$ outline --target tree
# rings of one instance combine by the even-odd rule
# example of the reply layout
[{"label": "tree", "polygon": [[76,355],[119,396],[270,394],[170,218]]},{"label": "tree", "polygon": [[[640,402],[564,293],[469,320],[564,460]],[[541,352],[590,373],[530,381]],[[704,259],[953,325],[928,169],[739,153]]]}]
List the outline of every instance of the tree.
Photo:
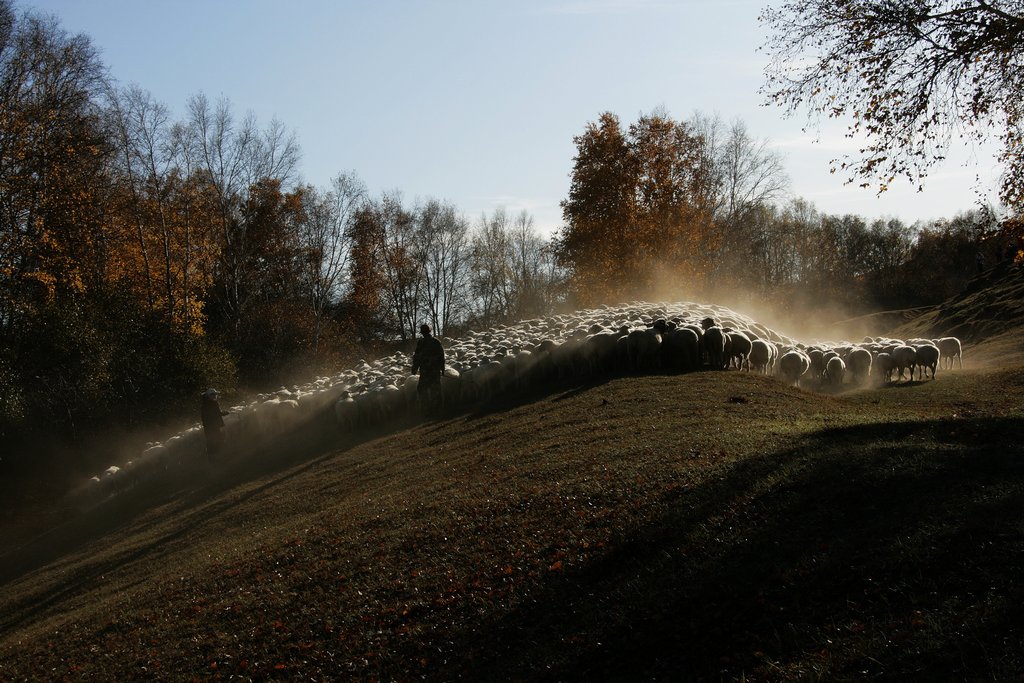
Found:
[{"label": "tree", "polygon": [[321,331],[330,307],[342,299],[349,282],[351,247],[351,227],[367,197],[365,187],[355,174],[342,173],[333,178],[329,190],[321,192],[311,187],[305,189],[303,197],[305,219],[300,226],[300,269],[303,273],[304,293],[314,319],[314,334],[312,345],[314,356],[319,353]]},{"label": "tree", "polygon": [[392,192],[366,202],[353,223],[352,256],[352,290],[349,303],[354,325],[364,343],[396,337],[403,340],[415,337],[423,304],[424,282],[424,259],[423,244],[418,235],[415,213],[406,208],[399,192]]},{"label": "tree", "polygon": [[491,325],[509,319],[512,306],[511,254],[512,250],[508,215],[504,208],[500,207],[495,210],[490,218],[483,214],[472,237],[471,254],[472,267],[471,290],[475,301],[476,317],[482,325]]},{"label": "tree", "polygon": [[0,339],[0,368],[5,368],[3,382],[13,395],[4,401],[6,415],[0,416],[0,431],[15,431],[23,417],[54,431],[74,431],[84,410],[94,415],[104,404],[98,397],[107,379],[109,354],[97,325],[103,321],[88,308],[89,296],[101,291],[109,264],[108,237],[103,218],[111,184],[106,165],[108,148],[99,101],[106,86],[104,69],[88,37],[67,34],[53,18],[27,13],[17,18],[9,1],[0,0]]},{"label": "tree", "polygon": [[876,303],[886,307],[898,307],[906,303],[906,294],[900,287],[902,266],[908,259],[914,244],[915,230],[896,219],[876,219],[871,225],[872,247],[868,256],[870,271],[868,278],[868,286]]},{"label": "tree", "polygon": [[454,206],[431,200],[417,211],[420,239],[423,243],[425,316],[430,320],[435,334],[446,334],[459,318],[464,318],[469,308],[468,294],[470,261],[470,244],[468,223],[457,211]]},{"label": "tree", "polygon": [[533,217],[524,209],[512,219],[503,207],[497,207],[490,217],[482,215],[472,238],[471,261],[472,265],[471,290],[474,300],[474,321],[484,326],[524,319],[551,311],[555,303],[559,281],[559,273],[555,265],[551,246],[535,229]]},{"label": "tree", "polygon": [[275,191],[285,190],[295,170],[300,154],[296,139],[276,120],[262,131],[257,128],[255,118],[249,114],[237,125],[232,113],[230,103],[222,99],[214,109],[204,95],[197,95],[189,100],[188,142],[190,155],[209,183],[217,203],[215,226],[219,257],[216,302],[225,327],[235,338],[239,338],[247,296],[253,293],[252,289],[246,290],[246,283],[259,275],[245,269],[254,262],[247,260],[250,227],[248,218],[265,216],[256,209],[260,201],[247,204],[252,189],[269,189],[267,181],[278,183]]},{"label": "tree", "polygon": [[704,139],[687,123],[673,121],[666,113],[657,111],[640,117],[624,134],[617,117],[606,112],[581,135],[573,138],[577,148],[568,198],[562,202],[564,225],[558,236],[555,247],[560,263],[569,269],[573,292],[578,303],[594,303],[615,297],[649,295],[653,287],[680,284],[700,284],[707,275],[718,237],[713,210],[717,183]]},{"label": "tree", "polygon": [[511,273],[515,291],[514,303],[512,307],[513,319],[520,320],[549,312],[553,308],[555,280],[552,273],[549,245],[536,230],[533,217],[524,209],[513,220],[510,232],[511,262]]},{"label": "tree", "polygon": [[102,278],[105,260],[102,220],[104,194],[109,186],[105,166],[107,149],[98,99],[105,86],[103,67],[87,36],[66,34],[53,19],[28,13],[17,19],[9,1],[0,0],[0,331],[16,328],[21,317],[63,296],[78,296]]},{"label": "tree", "polygon": [[108,212],[109,220],[114,223],[113,243],[117,245],[119,266],[111,276],[119,283],[126,283],[143,298],[144,304],[152,312],[160,312],[169,328],[189,334],[203,334],[205,318],[203,310],[213,271],[214,249],[212,226],[217,215],[212,187],[195,172],[184,125],[170,122],[167,108],[138,87],[133,86],[111,93],[108,116],[115,153],[111,155],[111,168],[115,181],[115,201]]},{"label": "tree", "polygon": [[788,186],[788,180],[781,156],[769,146],[769,140],[752,138],[745,123],[737,119],[727,126],[718,118],[696,114],[690,122],[693,129],[703,140],[710,156],[709,162],[714,170],[705,171],[706,177],[715,179],[710,188],[713,192],[713,210],[717,218],[728,225],[741,218],[744,212],[756,207],[772,203],[782,198]]},{"label": "tree", "polygon": [[617,116],[605,111],[595,123],[588,123],[585,132],[572,140],[577,147],[568,198],[562,202],[564,226],[559,232],[556,249],[560,263],[571,271],[572,289],[576,299],[582,302],[612,297],[615,288],[628,279],[630,273],[622,252],[635,219],[636,207],[636,184],[629,145]]},{"label": "tree", "polygon": [[772,56],[763,90],[770,100],[792,112],[807,108],[811,114],[832,118],[852,117],[847,134],[867,140],[859,154],[834,161],[835,167],[883,191],[899,176],[921,186],[931,166],[943,159],[954,135],[963,134],[984,142],[997,130],[1002,139],[1001,159],[1006,168],[1000,193],[1004,202],[1019,212],[1024,206],[1024,17],[1020,0],[798,0],[765,10],[760,18],[772,34],[764,49]]}]

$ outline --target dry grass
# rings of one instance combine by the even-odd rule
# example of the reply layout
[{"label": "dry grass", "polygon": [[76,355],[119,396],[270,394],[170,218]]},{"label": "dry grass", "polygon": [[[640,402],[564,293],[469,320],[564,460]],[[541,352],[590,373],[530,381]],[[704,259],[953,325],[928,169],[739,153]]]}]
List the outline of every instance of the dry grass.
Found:
[{"label": "dry grass", "polygon": [[736,372],[621,378],[518,399],[354,444],[296,444],[262,462],[228,466],[164,490],[137,491],[22,548],[0,575],[0,679],[252,678],[256,679],[601,680],[1007,679],[1024,670],[1019,571],[1024,555],[1024,466],[1019,435],[1024,415],[1024,367],[1006,371],[940,371],[938,380],[827,396],[783,386],[773,379]]}]

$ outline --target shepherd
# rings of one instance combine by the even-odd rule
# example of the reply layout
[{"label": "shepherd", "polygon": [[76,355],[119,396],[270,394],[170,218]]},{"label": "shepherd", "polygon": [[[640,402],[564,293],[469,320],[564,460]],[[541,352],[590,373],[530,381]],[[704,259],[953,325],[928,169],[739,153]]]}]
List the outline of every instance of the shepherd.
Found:
[{"label": "shepherd", "polygon": [[224,429],[225,425],[223,417],[229,413],[221,409],[218,400],[219,392],[213,388],[208,388],[202,395],[201,416],[206,442],[208,460],[212,463],[223,448],[225,438]]},{"label": "shepherd", "polygon": [[417,385],[417,396],[421,412],[427,414],[437,408],[440,401],[440,384],[445,365],[445,358],[443,346],[439,340],[432,336],[431,326],[425,323],[420,326],[420,332],[422,336],[418,341],[412,359],[412,374],[420,373]]}]

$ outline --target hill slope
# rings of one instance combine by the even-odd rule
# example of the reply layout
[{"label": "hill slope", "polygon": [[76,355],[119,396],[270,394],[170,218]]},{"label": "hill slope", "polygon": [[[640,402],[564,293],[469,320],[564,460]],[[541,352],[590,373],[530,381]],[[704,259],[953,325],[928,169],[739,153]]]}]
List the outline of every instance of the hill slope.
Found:
[{"label": "hill slope", "polygon": [[899,339],[956,336],[969,346],[977,347],[969,356],[997,363],[1024,363],[1024,337],[1021,333],[1024,320],[1024,266],[1003,262],[973,278],[961,293],[937,306],[896,311],[886,311],[835,323],[834,328],[838,336],[858,337],[865,334],[874,336],[881,334]]},{"label": "hill slope", "polygon": [[[759,679],[972,676],[1001,679],[1024,668],[1019,568],[1024,552],[1024,465],[1019,437],[1024,410],[1022,367],[1009,372],[939,372],[939,380],[829,396],[788,388],[771,378],[735,372],[622,378],[486,406],[474,414],[415,425],[400,433],[338,448],[322,456],[263,461],[255,475],[225,468],[179,490],[141,491],[121,502],[126,510],[100,509],[71,532],[56,533],[22,549],[23,563],[5,566],[0,603],[0,678],[228,678],[567,680],[670,678]],[[63,543],[89,538],[70,551]]]}]

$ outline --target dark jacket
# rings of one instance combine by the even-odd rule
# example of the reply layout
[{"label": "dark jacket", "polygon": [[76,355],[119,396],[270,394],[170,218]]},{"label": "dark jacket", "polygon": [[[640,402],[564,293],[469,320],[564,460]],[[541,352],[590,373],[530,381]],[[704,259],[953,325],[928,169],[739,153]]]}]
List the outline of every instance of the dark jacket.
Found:
[{"label": "dark jacket", "polygon": [[420,382],[434,383],[439,381],[444,370],[445,362],[444,350],[439,340],[429,334],[418,340],[412,362],[412,372],[420,374]]},{"label": "dark jacket", "polygon": [[222,411],[217,400],[205,397],[202,399],[201,412],[201,416],[204,430],[222,429],[224,425],[223,415],[227,413]]}]

